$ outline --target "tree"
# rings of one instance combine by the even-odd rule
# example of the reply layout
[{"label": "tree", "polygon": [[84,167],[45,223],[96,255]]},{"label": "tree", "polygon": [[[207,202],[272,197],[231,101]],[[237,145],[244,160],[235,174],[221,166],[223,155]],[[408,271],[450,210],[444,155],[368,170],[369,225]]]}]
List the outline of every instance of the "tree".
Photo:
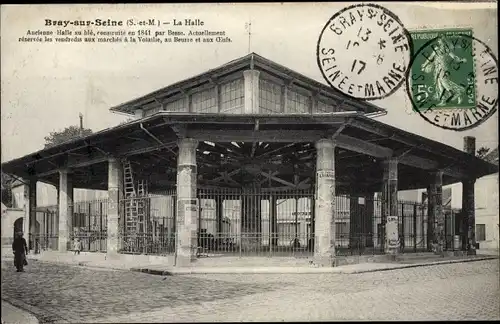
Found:
[{"label": "tree", "polygon": [[84,128],[80,130],[80,127],[74,125],[65,128],[64,130],[60,131],[51,132],[48,136],[44,137],[46,142],[44,147],[47,148],[55,146],[74,139],[92,134],[92,130]]},{"label": "tree", "polygon": [[6,207],[13,207],[12,204],[13,203],[12,196],[12,182],[15,180],[11,176],[7,174],[2,172],[1,175],[1,197],[2,203],[6,205]]},{"label": "tree", "polygon": [[490,150],[490,148],[484,147],[485,146],[481,147],[477,150],[476,155],[479,158],[484,159],[489,152]]}]

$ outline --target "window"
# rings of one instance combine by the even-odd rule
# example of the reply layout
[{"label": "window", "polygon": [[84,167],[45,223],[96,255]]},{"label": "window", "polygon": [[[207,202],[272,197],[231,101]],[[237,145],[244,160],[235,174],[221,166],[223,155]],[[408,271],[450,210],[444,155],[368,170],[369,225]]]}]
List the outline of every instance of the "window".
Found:
[{"label": "window", "polygon": [[239,79],[220,85],[220,111],[224,113],[242,113],[244,104],[244,88],[243,79]]},{"label": "window", "polygon": [[188,106],[187,102],[187,98],[184,98],[168,103],[164,106],[164,110],[167,111],[176,112],[180,112],[184,111],[185,113],[188,109],[187,106]]},{"label": "window", "polygon": [[156,108],[152,108],[150,109],[144,110],[144,116],[150,116],[160,111],[161,111],[161,107],[154,107]]},{"label": "window", "polygon": [[260,112],[263,113],[276,113],[281,112],[281,86],[278,85],[262,79],[259,82]]},{"label": "window", "polygon": [[487,191],[482,188],[477,188],[476,186],[475,201],[475,208],[478,209],[483,209],[487,208],[487,204],[488,196]]},{"label": "window", "polygon": [[194,112],[215,113],[217,112],[215,92],[216,87],[211,89],[192,94],[192,111]]},{"label": "window", "polygon": [[286,112],[291,113],[308,113],[309,111],[309,97],[306,96],[298,93],[294,91],[289,90],[287,94],[287,101]]},{"label": "window", "polygon": [[486,237],[485,224],[476,224],[476,241],[485,241],[486,239]]},{"label": "window", "polygon": [[312,112],[315,113],[332,113],[338,111],[338,109],[335,109],[335,107],[331,105],[326,104],[320,101],[319,100],[316,106],[316,111]]}]

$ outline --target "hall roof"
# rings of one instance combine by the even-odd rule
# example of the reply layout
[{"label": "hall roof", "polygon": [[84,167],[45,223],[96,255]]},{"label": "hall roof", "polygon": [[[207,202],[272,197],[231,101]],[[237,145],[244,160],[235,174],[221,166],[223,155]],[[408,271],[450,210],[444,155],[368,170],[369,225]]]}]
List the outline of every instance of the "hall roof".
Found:
[{"label": "hall roof", "polygon": [[385,109],[377,106],[365,101],[352,99],[333,88],[301,74],[275,62],[265,58],[255,53],[251,53],[244,56],[190,78],[180,81],[158,90],[111,108],[110,111],[120,113],[129,114],[133,115],[135,110],[150,104],[166,101],[169,98],[177,95],[213,82],[217,79],[241,71],[249,69],[254,69],[266,72],[282,80],[291,81],[295,84],[307,90],[315,92],[329,98],[350,109],[345,110],[361,111],[367,113],[385,112]]},{"label": "hall roof", "polygon": [[[226,143],[234,141],[243,141],[251,137],[254,142],[304,142],[312,143],[318,139],[334,136],[338,144],[336,158],[341,160],[337,167],[347,168],[339,171],[338,176],[350,175],[361,181],[371,176],[376,178],[380,172],[380,161],[391,156],[399,158],[400,164],[399,172],[402,178],[399,184],[400,190],[423,188],[427,187],[428,172],[437,169],[444,170],[443,183],[448,184],[457,182],[464,178],[477,178],[499,171],[497,166],[447,145],[416,135],[367,117],[362,112],[342,112],[320,115],[270,115],[196,114],[160,112],[153,115],[69,141],[53,147],[47,148],[2,164],[2,171],[25,179],[36,175],[40,181],[57,184],[58,180],[57,170],[66,166],[75,170],[74,183],[75,188],[106,189],[107,183],[107,163],[109,156],[141,158],[139,163],[143,169],[150,169],[161,174],[176,167],[176,143],[179,136],[186,136],[205,141]],[[153,161],[159,161],[157,165],[148,165]],[[374,188],[378,188],[378,184],[373,183]],[[203,154],[201,148],[198,153]]]}]

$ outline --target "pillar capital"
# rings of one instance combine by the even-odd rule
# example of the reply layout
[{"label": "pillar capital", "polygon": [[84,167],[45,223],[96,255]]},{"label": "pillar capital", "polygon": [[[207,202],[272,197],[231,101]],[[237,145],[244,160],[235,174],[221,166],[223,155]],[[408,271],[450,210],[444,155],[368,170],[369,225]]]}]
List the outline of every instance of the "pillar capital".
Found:
[{"label": "pillar capital", "polygon": [[73,172],[73,170],[69,168],[62,168],[58,169],[58,171],[59,175],[63,174],[67,175],[68,174],[72,174]]},{"label": "pillar capital", "polygon": [[315,143],[315,145],[317,152],[316,170],[319,171],[328,170],[334,171],[335,157],[335,152],[334,147],[335,149],[334,141],[330,139],[321,139]]},{"label": "pillar capital", "polygon": [[391,157],[387,158],[382,161],[383,165],[392,166],[394,166],[393,167],[399,163],[399,159],[396,157]]},{"label": "pillar capital", "polygon": [[431,180],[431,185],[442,186],[442,182],[443,172],[442,170],[435,170],[430,172]]},{"label": "pillar capital", "polygon": [[182,138],[178,140],[178,145],[179,149],[188,150],[193,150],[197,148],[199,142],[198,141],[198,140],[190,138]]},{"label": "pillar capital", "polygon": [[335,147],[335,141],[332,139],[323,138],[323,139],[318,140],[315,144],[316,149],[318,150],[326,148],[327,149],[334,149]]}]

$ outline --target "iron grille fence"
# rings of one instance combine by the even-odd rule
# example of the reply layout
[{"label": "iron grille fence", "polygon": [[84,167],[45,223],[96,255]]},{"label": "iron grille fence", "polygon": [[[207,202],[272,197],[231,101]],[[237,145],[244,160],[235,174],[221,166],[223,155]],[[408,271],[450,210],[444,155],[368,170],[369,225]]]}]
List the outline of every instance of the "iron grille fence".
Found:
[{"label": "iron grille fence", "polygon": [[123,253],[132,254],[145,254],[162,255],[173,254],[175,250],[176,226],[175,222],[176,208],[176,198],[175,189],[161,193],[153,194],[138,197],[123,199],[120,202],[120,213],[122,221],[120,225],[121,229],[119,252]]},{"label": "iron grille fence", "polygon": [[35,250],[36,254],[37,253],[43,250],[58,250],[58,205],[53,205],[51,206],[38,207],[36,214],[36,222],[35,226],[36,230],[35,235],[29,235],[29,242],[30,248]]},{"label": "iron grille fence", "polygon": [[198,229],[196,237],[200,253],[248,255],[286,255],[305,256],[309,255],[313,248],[313,219],[310,214],[314,207],[314,195],[312,190],[270,190],[254,188],[240,190],[228,189],[202,189],[198,190]]},{"label": "iron grille fence", "polygon": [[[311,190],[285,190],[267,191],[260,189],[236,190],[218,190],[198,190],[199,211],[196,238],[200,254],[269,255],[292,255],[297,257],[310,255],[314,249],[314,196]],[[343,195],[335,197],[335,242],[337,255],[384,254],[384,227],[382,223],[382,199]],[[409,201],[398,201],[398,209],[400,253],[422,252],[431,250],[427,240],[427,204]],[[458,248],[452,242],[456,237],[453,225],[457,217],[457,211],[444,207],[446,244],[445,249],[450,250]]]},{"label": "iron grille fence", "polygon": [[105,252],[107,243],[107,221],[108,199],[96,199],[98,200],[81,201],[75,202],[73,208],[72,231],[70,234],[69,250],[73,249],[75,240],[79,239],[81,243],[82,251],[93,252]]},{"label": "iron grille fence", "polygon": [[[236,190],[235,189],[198,189],[198,201],[197,230],[192,239],[196,242],[199,254],[254,256],[310,256],[314,249],[314,192],[310,190],[275,189],[271,190],[256,188]],[[120,200],[119,219],[120,228],[119,249],[121,253],[164,255],[175,253],[176,239],[177,194],[173,190],[164,193]],[[382,200],[375,198],[346,196],[335,196],[335,242],[337,255],[374,254],[383,254]],[[98,200],[75,202],[69,248],[71,249],[76,238],[82,242],[82,251],[106,252],[108,199]],[[427,219],[428,209],[426,204],[408,201],[398,201],[398,206],[400,253],[408,253],[430,250],[427,234]],[[47,206],[37,212],[38,233],[31,242],[41,250],[58,249],[58,206]],[[462,219],[458,211],[445,207],[445,250],[461,250],[463,238]],[[135,216],[137,225],[133,231],[127,231],[125,207],[135,199],[141,199],[146,203],[142,215]]]}]

